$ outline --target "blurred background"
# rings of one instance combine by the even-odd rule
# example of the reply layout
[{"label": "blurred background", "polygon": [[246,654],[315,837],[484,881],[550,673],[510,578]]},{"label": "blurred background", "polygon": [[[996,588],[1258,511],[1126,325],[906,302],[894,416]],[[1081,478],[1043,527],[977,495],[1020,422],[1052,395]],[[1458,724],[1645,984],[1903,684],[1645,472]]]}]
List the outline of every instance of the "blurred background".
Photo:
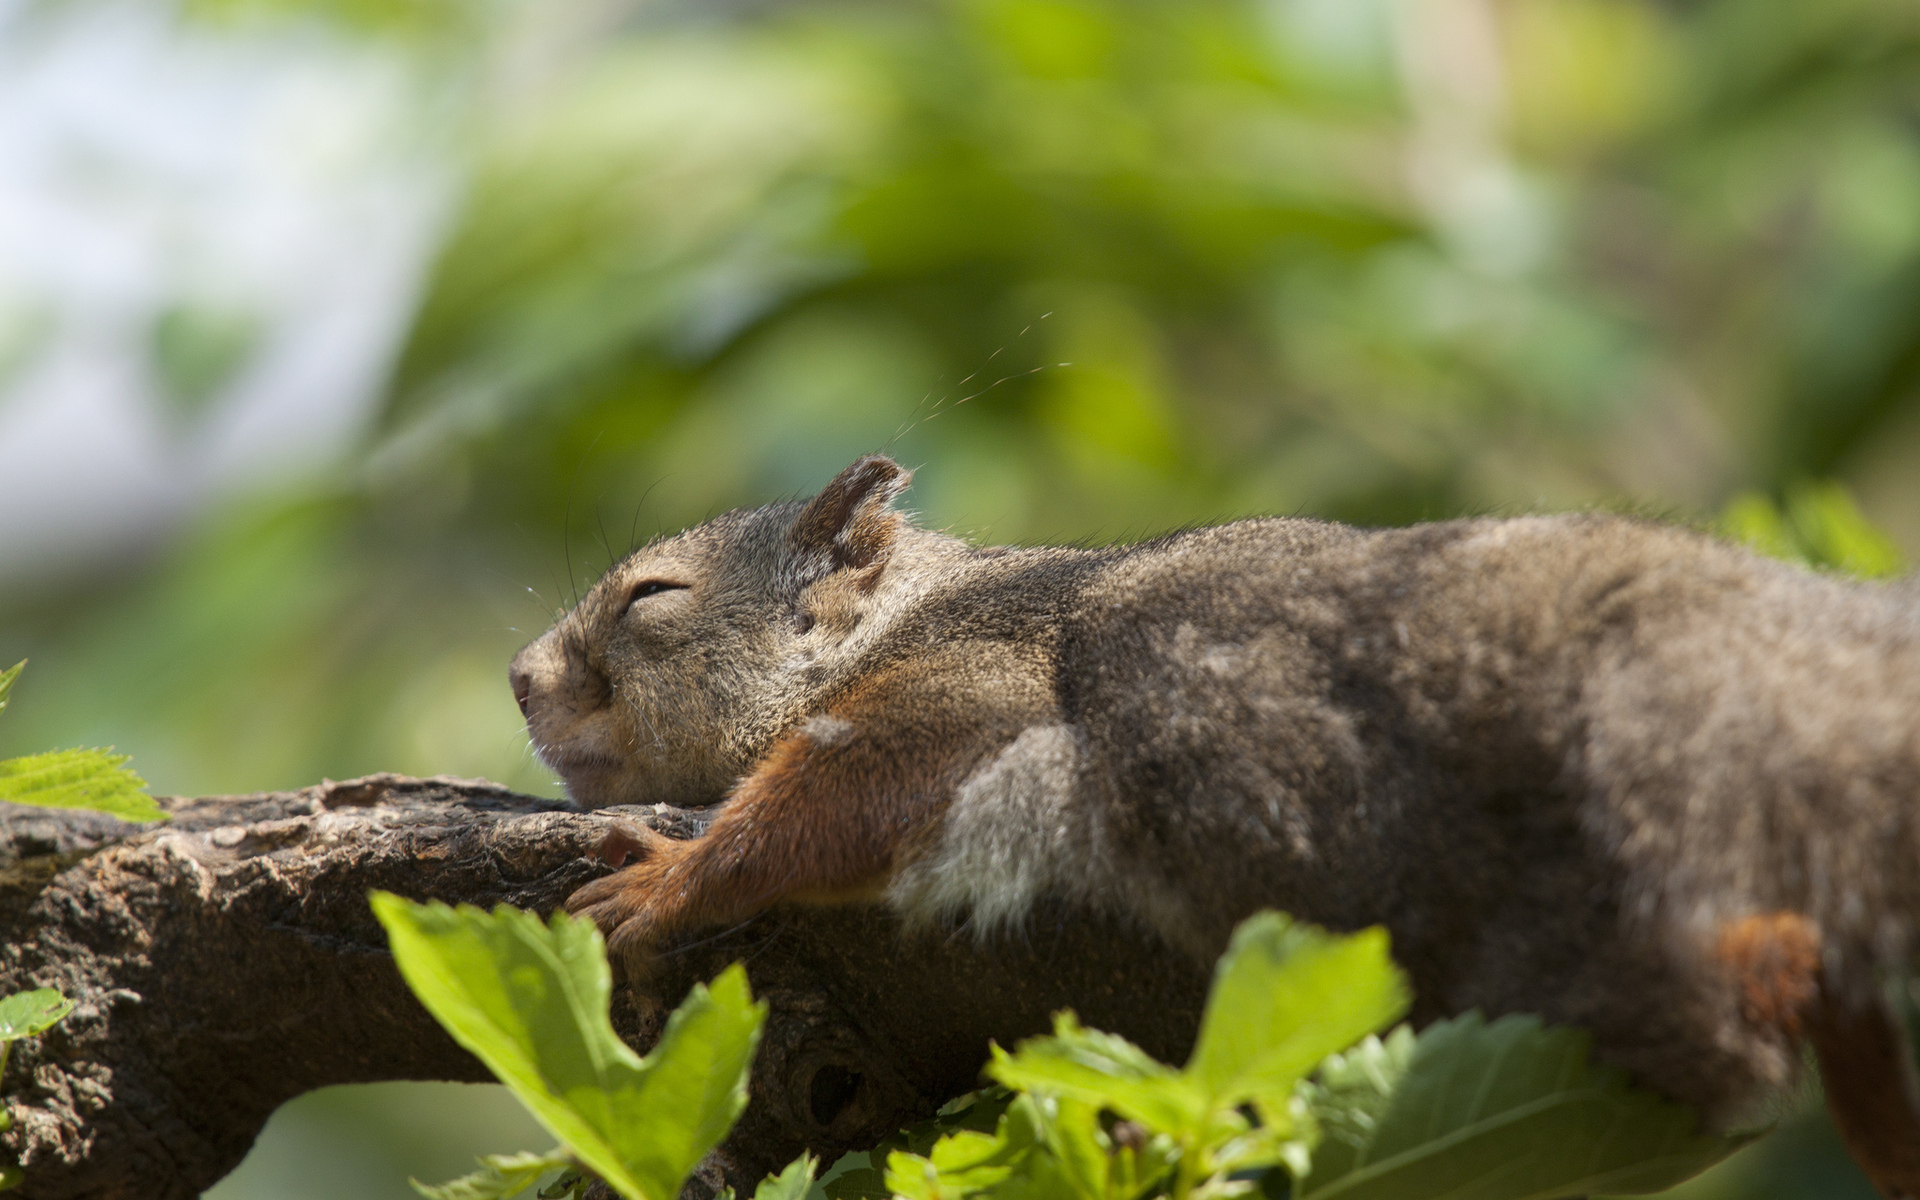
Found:
[{"label": "blurred background", "polygon": [[[0,756],[78,744],[117,745],[161,794],[279,789],[379,770],[483,776],[550,794],[503,680],[508,656],[630,545],[726,508],[811,491],[858,453],[882,448],[920,470],[910,501],[927,522],[979,540],[1124,539],[1246,513],[1301,513],[1374,524],[1603,505],[1718,526],[1820,564],[1892,574],[1920,549],[1920,5],[1903,0],[0,0],[0,663],[32,658],[0,730]],[[404,1177],[459,1174],[474,1153],[546,1147],[497,1088],[403,1084],[321,1092],[288,1106],[216,1200],[409,1196]],[[1802,1116],[1687,1190],[1700,1197],[1870,1196],[1818,1116]]]}]

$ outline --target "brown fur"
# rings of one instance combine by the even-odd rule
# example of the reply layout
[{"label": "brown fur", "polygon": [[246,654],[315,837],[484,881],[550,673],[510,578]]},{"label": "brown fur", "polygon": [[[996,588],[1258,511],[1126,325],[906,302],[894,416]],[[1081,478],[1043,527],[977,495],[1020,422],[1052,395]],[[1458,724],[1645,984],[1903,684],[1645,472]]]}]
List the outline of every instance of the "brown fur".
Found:
[{"label": "brown fur", "polygon": [[1474,520],[1375,532],[1304,520],[1251,520],[1112,549],[980,549],[919,529],[889,509],[908,476],[882,458],[852,465],[810,503],[732,513],[635,553],[514,663],[514,683],[537,748],[584,804],[726,802],[708,832],[687,843],[635,838],[644,859],[574,897],[633,961],[679,930],[741,920],[780,900],[884,897],[912,922],[964,918],[983,931],[1017,921],[1043,895],[1130,915],[1193,955],[1216,955],[1236,921],[1269,906],[1339,929],[1384,923],[1415,985],[1417,1019],[1465,1010],[1528,1011],[1592,1030],[1599,1054],[1727,1126],[1792,1078],[1803,1035],[1817,1048],[1848,1144],[1889,1196],[1912,1191],[1920,1115],[1903,1039],[1877,990],[1877,973],[1906,965],[1920,905],[1920,595],[1808,573],[1680,529],[1602,516]]}]

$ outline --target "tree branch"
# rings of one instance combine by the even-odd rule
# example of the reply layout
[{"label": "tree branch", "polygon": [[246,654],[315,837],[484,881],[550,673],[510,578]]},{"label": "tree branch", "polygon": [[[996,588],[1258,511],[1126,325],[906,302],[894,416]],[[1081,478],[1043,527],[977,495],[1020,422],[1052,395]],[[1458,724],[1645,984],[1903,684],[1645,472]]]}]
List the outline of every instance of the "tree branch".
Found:
[{"label": "tree branch", "polygon": [[[682,837],[701,828],[703,814],[661,807],[590,812],[483,783],[383,775],[291,792],[167,802],[174,820],[147,830],[94,814],[0,805],[0,994],[52,985],[77,1002],[71,1017],[41,1038],[17,1045],[0,1086],[16,1124],[0,1141],[26,1169],[26,1200],[190,1200],[236,1166],[275,1107],[297,1094],[329,1084],[397,1079],[487,1080],[487,1072],[443,1033],[403,986],[365,898],[376,887],[411,897],[549,911],[603,868],[586,857],[615,815]],[[1206,974],[1138,934],[1065,913],[1037,915],[1025,933],[980,944],[966,934],[906,935],[879,909],[785,909],[669,948],[643,994],[616,988],[615,1025],[639,1051],[650,1047],[665,1013],[691,984],[745,959],[756,994],[772,1005],[745,1117],[690,1191],[729,1183],[744,1191],[806,1147],[831,1157],[869,1144],[975,1083],[990,1038],[1008,1042],[1044,1030],[1052,1010],[1073,1006],[1091,1024],[1127,1034],[1164,1058],[1180,1059],[1197,1023]]]}]

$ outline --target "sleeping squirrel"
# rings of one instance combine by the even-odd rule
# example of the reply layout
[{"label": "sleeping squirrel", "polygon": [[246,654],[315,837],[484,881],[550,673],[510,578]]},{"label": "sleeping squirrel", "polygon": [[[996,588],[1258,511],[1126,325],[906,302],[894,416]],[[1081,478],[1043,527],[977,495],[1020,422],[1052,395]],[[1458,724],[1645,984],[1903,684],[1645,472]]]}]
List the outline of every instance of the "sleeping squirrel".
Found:
[{"label": "sleeping squirrel", "polygon": [[733,512],[632,553],[513,663],[510,679],[536,749],[583,805],[725,803],[702,835],[678,842],[635,827],[607,852],[640,860],[584,887],[570,899],[633,962],[670,934],[743,920],[779,902],[884,901],[909,924],[965,920],[982,933],[1017,924],[1042,895],[1133,917],[1182,952],[1217,956],[1238,920],[1271,907],[1340,931],[1383,924],[1416,992],[1415,1020],[1463,1011],[1530,1012],[1591,1031],[1599,1056],[1728,1128],[1793,1079],[1803,1039],[1819,1056],[1833,1114],[1852,1151],[1887,1196],[1920,1197],[1920,1099],[1904,1034],[1881,987],[1912,959],[1920,907],[1920,589],[1818,575],[1679,528],[1602,515],[1475,519],[1373,531],[1306,519],[1251,519],[1108,548],[980,548],[916,525],[892,508],[910,474],[885,457],[854,462],[811,500]]}]

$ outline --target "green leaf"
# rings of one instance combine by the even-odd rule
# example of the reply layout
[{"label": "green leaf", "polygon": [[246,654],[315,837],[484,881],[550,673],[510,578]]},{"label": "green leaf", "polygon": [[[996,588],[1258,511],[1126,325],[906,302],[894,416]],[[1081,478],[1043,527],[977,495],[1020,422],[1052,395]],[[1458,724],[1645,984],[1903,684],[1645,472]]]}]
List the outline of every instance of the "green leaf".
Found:
[{"label": "green leaf", "polygon": [[1341,937],[1270,911],[1246,920],[1236,929],[1228,950],[1220,961],[1187,1074],[1205,1092],[1212,1108],[1253,1100],[1274,1114],[1284,1111],[1297,1082],[1325,1058],[1399,1018],[1409,1006],[1409,992],[1401,974],[1390,960],[1386,930],[1377,927]]},{"label": "green leaf", "polygon": [[592,925],[557,912],[546,926],[535,915],[501,906],[490,915],[470,906],[420,905],[377,891],[371,899],[407,984],[460,1044],[482,1060],[577,1158],[630,1200],[674,1200],[691,1169],[726,1133],[746,1103],[746,1080],[766,1008],[752,1001],[743,969],[736,963],[707,987],[696,986],[670,1018],[655,1050],[642,1060],[613,1033],[608,1014],[611,979],[599,933]]},{"label": "green leaf", "polygon": [[1392,1038],[1378,1055],[1363,1050],[1360,1064],[1349,1058],[1336,1071],[1350,1100],[1366,1092],[1358,1077],[1376,1069],[1392,1096],[1382,1110],[1363,1098],[1349,1110],[1377,1116],[1373,1135],[1351,1152],[1318,1155],[1301,1193],[1325,1200],[1542,1200],[1595,1193],[1632,1194],[1663,1190],[1711,1165],[1744,1143],[1698,1132],[1692,1111],[1631,1087],[1619,1073],[1588,1065],[1588,1037],[1574,1030],[1544,1028],[1536,1018],[1509,1016],[1489,1024],[1475,1014],[1431,1026],[1417,1038],[1410,1061],[1394,1083]]},{"label": "green leaf", "polygon": [[804,1154],[792,1161],[778,1176],[770,1175],[759,1184],[753,1200],[804,1200],[814,1181],[819,1160],[811,1154]]},{"label": "green leaf", "polygon": [[939,1140],[925,1158],[905,1151],[894,1151],[887,1158],[886,1183],[893,1194],[923,1199],[930,1196],[961,1195],[985,1190],[1005,1180],[1012,1172],[1018,1156],[1025,1153],[1031,1145],[1015,1146],[992,1134],[962,1130]]},{"label": "green leaf", "polygon": [[1000,1095],[975,1094],[976,1101],[962,1109],[943,1108],[941,1117],[949,1122],[996,1109],[1002,1110],[991,1131],[961,1127],[937,1139],[924,1155],[899,1148],[888,1153],[880,1195],[908,1196],[914,1200],[962,1196],[990,1190],[1005,1200],[1009,1190],[1021,1191],[1013,1177],[1034,1165],[1036,1147],[1040,1144],[1041,1106],[1049,1102],[1024,1094],[1004,1104]]},{"label": "green leaf", "polygon": [[145,781],[124,766],[129,757],[106,750],[74,749],[0,760],[0,800],[49,807],[91,809],[130,821],[149,822],[169,819],[169,814],[144,793]]},{"label": "green leaf", "polygon": [[23,659],[12,667],[0,672],[0,713],[5,710],[10,694],[15,682],[22,672],[27,661]]},{"label": "green leaf", "polygon": [[1071,1011],[1056,1013],[1053,1036],[1024,1040],[1011,1055],[995,1045],[986,1074],[1004,1085],[1022,1090],[1040,1091],[1103,1107],[1157,1130],[1176,1132],[1196,1127],[1207,1114],[1206,1098],[1192,1081],[1121,1037],[1082,1027]]},{"label": "green leaf", "polygon": [[512,1155],[490,1155],[479,1158],[482,1170],[441,1185],[426,1185],[415,1179],[408,1180],[414,1190],[429,1200],[508,1200],[535,1184],[547,1172],[572,1166],[573,1159],[562,1147],[544,1154],[524,1153]]},{"label": "green leaf", "polygon": [[1091,1198],[1104,1197],[1108,1192],[1112,1164],[1111,1145],[1100,1125],[1097,1106],[1069,1098],[1033,1097],[1028,1102],[1046,1118],[1040,1124],[1046,1145],[1078,1195]]},{"label": "green leaf", "polygon": [[1303,1090],[1321,1137],[1312,1154],[1312,1167],[1322,1178],[1331,1179],[1352,1171],[1374,1137],[1397,1088],[1413,1058],[1416,1040],[1411,1028],[1401,1024],[1384,1040],[1370,1035],[1344,1054],[1330,1055],[1318,1069],[1314,1082]]},{"label": "green leaf", "polygon": [[0,1001],[0,1045],[41,1033],[67,1016],[75,1004],[56,989],[42,988],[9,996]]}]

